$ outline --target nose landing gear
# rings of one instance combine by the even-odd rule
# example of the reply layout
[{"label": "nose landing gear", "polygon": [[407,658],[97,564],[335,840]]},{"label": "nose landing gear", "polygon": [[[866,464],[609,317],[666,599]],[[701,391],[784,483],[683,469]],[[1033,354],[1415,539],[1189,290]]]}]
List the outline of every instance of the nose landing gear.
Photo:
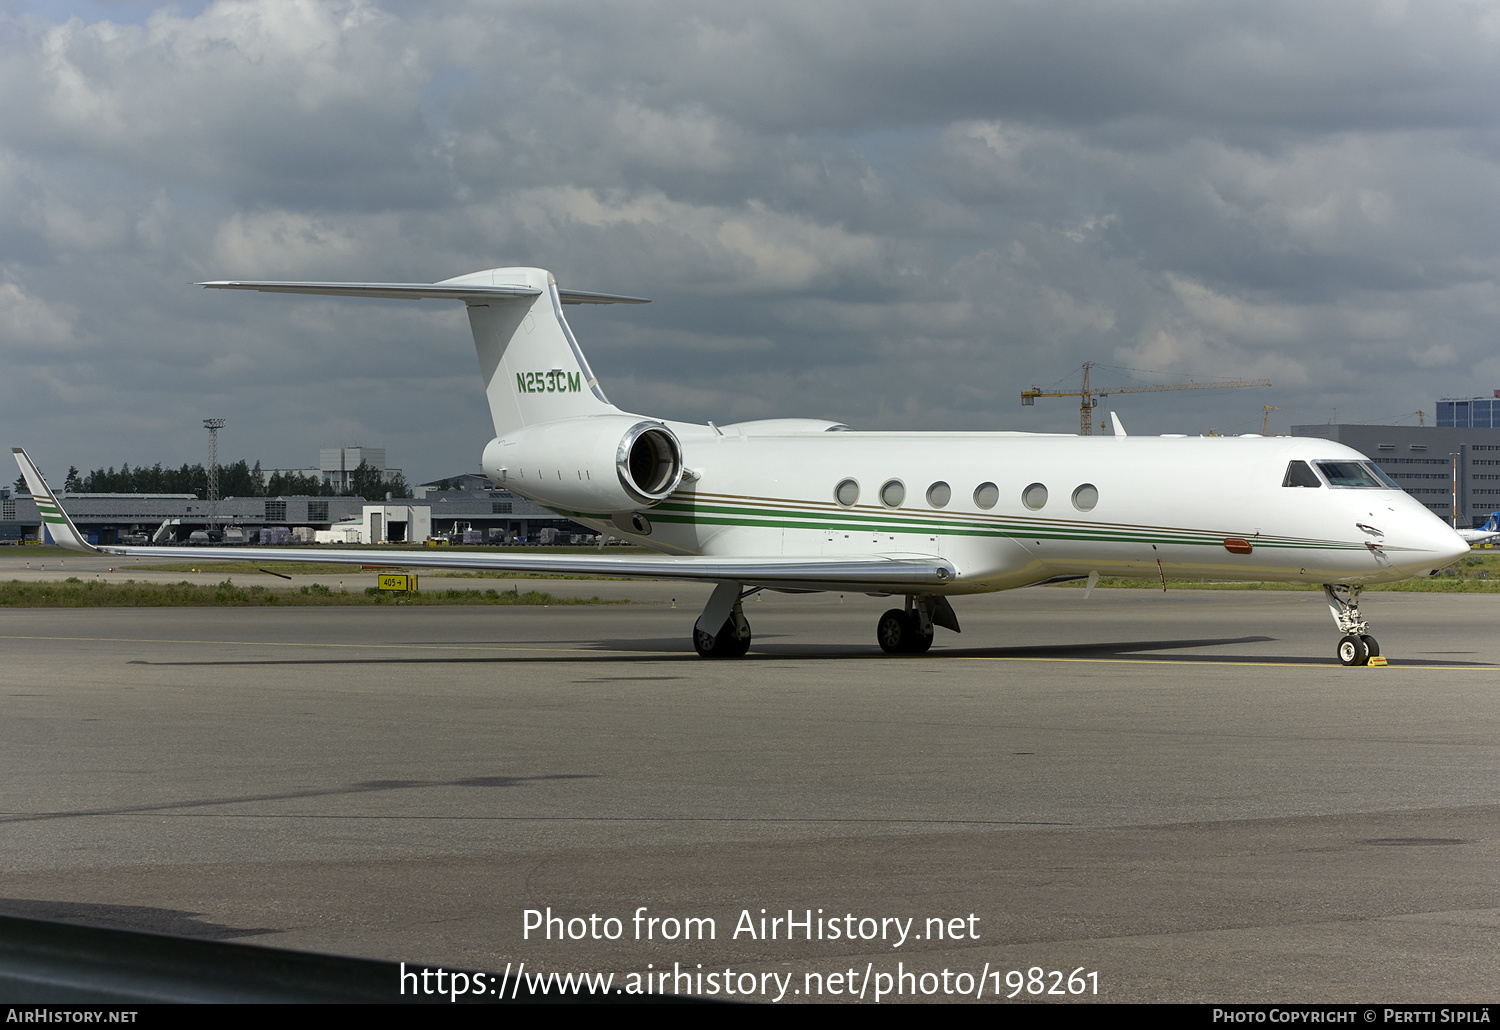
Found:
[{"label": "nose landing gear", "polygon": [[1368,632],[1368,625],[1361,617],[1358,606],[1358,600],[1363,588],[1357,585],[1324,584],[1324,592],[1337,627],[1344,635],[1339,642],[1336,653],[1341,664],[1345,666],[1363,666],[1369,664],[1369,659],[1380,655],[1379,643]]}]

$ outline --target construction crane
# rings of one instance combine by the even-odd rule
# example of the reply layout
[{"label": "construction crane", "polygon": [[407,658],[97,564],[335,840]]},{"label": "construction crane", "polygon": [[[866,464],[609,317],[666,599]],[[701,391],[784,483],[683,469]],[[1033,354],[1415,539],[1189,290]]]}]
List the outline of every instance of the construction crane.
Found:
[{"label": "construction crane", "polygon": [[1022,406],[1032,406],[1038,397],[1080,397],[1080,435],[1092,436],[1092,410],[1097,404],[1099,397],[1115,394],[1202,389],[1247,387],[1272,385],[1269,380],[1242,380],[1103,388],[1091,389],[1089,379],[1092,362],[1085,362],[1083,366],[1082,390],[1077,391],[1045,392],[1035,385],[1021,393]]},{"label": "construction crane", "polygon": [[1277,406],[1264,405],[1262,436],[1269,436],[1269,415],[1271,411],[1280,410]]}]

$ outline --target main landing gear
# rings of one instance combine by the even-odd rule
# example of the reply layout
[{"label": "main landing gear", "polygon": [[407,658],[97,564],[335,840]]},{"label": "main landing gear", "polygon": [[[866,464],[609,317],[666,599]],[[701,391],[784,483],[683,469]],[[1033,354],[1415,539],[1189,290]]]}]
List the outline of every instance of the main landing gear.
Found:
[{"label": "main landing gear", "polygon": [[[752,638],[751,629],[742,609],[743,600],[757,592],[760,588],[744,591],[741,583],[719,583],[694,627],[693,641],[696,652],[705,659],[741,657],[748,652]],[[961,632],[955,612],[946,598],[938,595],[914,595],[906,597],[904,609],[892,609],[882,615],[877,625],[877,639],[883,651],[893,654],[924,654],[932,645],[935,625]]]},{"label": "main landing gear", "polygon": [[930,618],[924,630],[920,616],[915,613],[891,608],[882,615],[877,625],[877,639],[883,651],[893,654],[901,653],[914,654],[925,653],[932,644],[934,633]]},{"label": "main landing gear", "polygon": [[946,598],[938,595],[907,595],[904,609],[890,609],[882,615],[877,625],[877,641],[886,653],[920,654],[927,652],[933,643],[935,625],[951,629],[956,632],[960,631],[955,613]]},{"label": "main landing gear", "polygon": [[[706,658],[727,658],[743,656],[748,652],[752,638],[751,628],[742,610],[742,602],[761,588],[743,591],[740,583],[721,583],[716,588],[694,628],[693,639],[695,649],[700,656]],[[708,631],[706,626],[715,626],[716,630]]]},{"label": "main landing gear", "polygon": [[1368,625],[1361,617],[1358,606],[1358,600],[1363,587],[1338,584],[1324,584],[1324,591],[1332,614],[1338,628],[1344,635],[1338,643],[1337,654],[1340,663],[1345,666],[1363,666],[1369,664],[1369,659],[1381,655],[1378,643],[1368,632]]}]

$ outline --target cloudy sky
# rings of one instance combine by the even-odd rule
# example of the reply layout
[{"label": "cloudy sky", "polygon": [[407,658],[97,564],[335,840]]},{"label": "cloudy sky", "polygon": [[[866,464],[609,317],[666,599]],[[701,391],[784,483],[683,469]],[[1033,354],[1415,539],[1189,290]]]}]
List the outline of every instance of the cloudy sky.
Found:
[{"label": "cloudy sky", "polygon": [[1269,377],[1271,388],[1118,396],[1110,402],[1131,432],[1257,432],[1268,403],[1276,430],[1299,422],[1396,420],[1449,395],[1487,395],[1500,384],[1500,5],[1492,0],[1018,3],[768,2],[754,4],[511,2],[355,3],[277,0],[169,5],[0,0],[0,426],[48,469],[204,460],[203,417],[227,417],[220,455],[294,467],[339,442],[383,446],[414,482],[474,468],[491,431],[459,305],[343,301],[196,290],[190,282],[221,278],[430,281],[502,264],[549,267],[566,287],[650,296],[650,307],[568,309],[574,329],[616,404],[651,415],[697,421],[796,415],[841,419],[859,428],[1077,430],[1077,406],[1062,398],[1021,407],[1022,388],[1068,389],[1089,359],[1098,385]]}]

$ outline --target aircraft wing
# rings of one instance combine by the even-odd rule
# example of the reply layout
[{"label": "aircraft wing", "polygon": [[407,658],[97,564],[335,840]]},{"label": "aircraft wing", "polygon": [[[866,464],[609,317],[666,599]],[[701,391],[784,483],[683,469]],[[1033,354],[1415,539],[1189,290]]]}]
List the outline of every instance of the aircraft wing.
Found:
[{"label": "aircraft wing", "polygon": [[952,563],[932,556],[818,558],[683,556],[622,557],[567,554],[558,555],[457,552],[308,548],[178,547],[91,545],[76,528],[23,448],[12,449],[47,529],[60,546],[92,553],[167,560],[326,563],[368,567],[441,568],[496,572],[652,578],[818,590],[840,590],[901,593],[920,587],[951,583],[956,576]]}]

